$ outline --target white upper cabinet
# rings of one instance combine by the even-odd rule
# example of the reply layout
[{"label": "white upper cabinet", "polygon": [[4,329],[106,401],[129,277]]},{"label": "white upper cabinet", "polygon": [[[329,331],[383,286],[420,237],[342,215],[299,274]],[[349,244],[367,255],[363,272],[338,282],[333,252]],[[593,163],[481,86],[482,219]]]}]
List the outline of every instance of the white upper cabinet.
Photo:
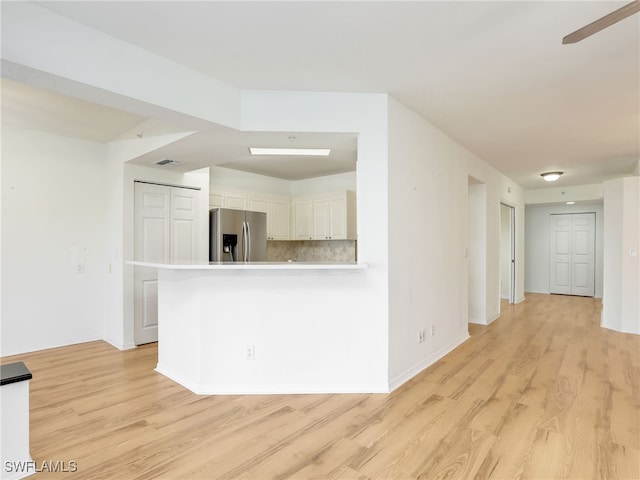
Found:
[{"label": "white upper cabinet", "polygon": [[[337,192],[296,199],[294,203],[296,210],[294,221],[296,234],[294,239],[335,240],[353,240],[357,239],[356,227],[357,223],[356,216],[356,197],[354,191]],[[307,222],[307,214],[309,219]]]},{"label": "white upper cabinet", "polygon": [[267,240],[291,240],[291,202],[288,197],[263,193],[226,189],[211,187],[209,198],[209,208],[225,208],[263,212],[267,214]]},{"label": "white upper cabinet", "polygon": [[[340,239],[355,238],[355,211],[350,215],[348,212],[348,204],[346,196],[336,198],[332,198],[329,200],[330,214],[330,235],[332,239]],[[353,233],[349,232],[348,217],[353,217]]]},{"label": "white upper cabinet", "polygon": [[269,202],[268,217],[268,227],[269,235],[272,240],[289,240],[291,237],[291,203],[287,200],[273,200]]},{"label": "white upper cabinet", "polygon": [[247,196],[232,194],[228,194],[224,196],[224,207],[226,208],[242,210],[247,210]]},{"label": "white upper cabinet", "polygon": [[327,199],[318,199],[313,201],[313,211],[312,215],[313,219],[313,239],[326,240],[331,239],[331,212],[330,201]]},{"label": "white upper cabinet", "polygon": [[306,200],[303,199],[294,201],[294,240],[309,240],[313,239],[312,218],[312,210],[313,204],[312,200],[308,199]]},{"label": "white upper cabinet", "polygon": [[211,189],[209,195],[209,209],[220,208],[227,208],[243,210],[247,210],[247,196],[241,193],[220,191]]},{"label": "white upper cabinet", "polygon": [[346,190],[321,194],[306,195],[292,200],[287,197],[257,192],[250,192],[222,189],[212,187],[209,196],[210,200],[209,204],[210,208],[220,207],[263,212],[267,213],[267,240],[353,240],[357,239],[356,224],[356,192]]},{"label": "white upper cabinet", "polygon": [[290,203],[289,199],[283,198],[266,198],[250,196],[248,200],[248,210],[252,211],[263,212],[267,214],[267,240],[289,240],[291,236],[290,231],[290,226],[291,222],[290,215]]},{"label": "white upper cabinet", "polygon": [[218,208],[222,208],[224,204],[224,196],[222,193],[210,192],[209,197],[209,208],[211,209]]},{"label": "white upper cabinet", "polygon": [[314,200],[314,238],[320,240],[356,239],[356,214],[355,193],[350,191],[336,192],[338,193],[327,194],[322,198]]},{"label": "white upper cabinet", "polygon": [[268,215],[269,209],[269,200],[263,198],[249,197],[248,202],[248,206],[247,210],[251,211],[267,213]]}]

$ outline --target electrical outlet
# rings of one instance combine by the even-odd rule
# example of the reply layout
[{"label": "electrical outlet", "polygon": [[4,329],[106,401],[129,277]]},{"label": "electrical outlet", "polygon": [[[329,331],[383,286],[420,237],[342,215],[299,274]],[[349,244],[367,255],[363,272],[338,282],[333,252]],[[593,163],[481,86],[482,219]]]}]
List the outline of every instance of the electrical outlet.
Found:
[{"label": "electrical outlet", "polygon": [[430,331],[431,337],[435,336],[435,325],[431,325],[431,329]]},{"label": "electrical outlet", "polygon": [[246,350],[246,359],[249,360],[255,360],[255,346],[251,345],[249,345]]}]

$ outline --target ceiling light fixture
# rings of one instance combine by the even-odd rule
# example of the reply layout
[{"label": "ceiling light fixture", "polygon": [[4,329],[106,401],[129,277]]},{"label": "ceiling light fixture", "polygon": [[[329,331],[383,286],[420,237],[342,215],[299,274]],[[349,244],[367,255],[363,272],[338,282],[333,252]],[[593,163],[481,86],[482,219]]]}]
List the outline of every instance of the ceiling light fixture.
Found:
[{"label": "ceiling light fixture", "polygon": [[569,205],[574,205],[575,203],[575,201],[567,201],[566,204]]},{"label": "ceiling light fixture", "polygon": [[560,171],[554,171],[552,172],[546,172],[541,174],[541,176],[545,181],[549,182],[553,182],[559,179],[559,177],[564,173]]},{"label": "ceiling light fixture", "polygon": [[277,155],[300,156],[328,156],[332,150],[324,148],[261,148],[251,147],[249,148],[251,155]]}]

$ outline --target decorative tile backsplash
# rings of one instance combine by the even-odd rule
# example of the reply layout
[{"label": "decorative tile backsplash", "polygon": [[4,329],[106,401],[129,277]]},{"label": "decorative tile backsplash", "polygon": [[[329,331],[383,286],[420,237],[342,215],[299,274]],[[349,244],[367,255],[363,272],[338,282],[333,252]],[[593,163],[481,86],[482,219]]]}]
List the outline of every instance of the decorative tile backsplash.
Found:
[{"label": "decorative tile backsplash", "polygon": [[357,258],[356,241],[352,240],[329,240],[325,241],[320,240],[316,241],[267,241],[267,261],[278,262],[285,262],[290,260],[302,262],[336,262],[351,263],[355,262]]}]

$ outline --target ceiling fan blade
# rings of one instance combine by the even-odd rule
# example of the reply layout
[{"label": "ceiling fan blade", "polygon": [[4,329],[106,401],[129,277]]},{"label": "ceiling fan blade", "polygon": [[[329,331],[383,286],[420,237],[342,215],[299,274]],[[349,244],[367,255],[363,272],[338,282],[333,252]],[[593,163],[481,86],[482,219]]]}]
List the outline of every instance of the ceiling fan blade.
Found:
[{"label": "ceiling fan blade", "polygon": [[631,15],[640,11],[640,0],[636,0],[597,20],[587,25],[564,37],[561,44],[570,44],[578,42],[618,22]]}]

